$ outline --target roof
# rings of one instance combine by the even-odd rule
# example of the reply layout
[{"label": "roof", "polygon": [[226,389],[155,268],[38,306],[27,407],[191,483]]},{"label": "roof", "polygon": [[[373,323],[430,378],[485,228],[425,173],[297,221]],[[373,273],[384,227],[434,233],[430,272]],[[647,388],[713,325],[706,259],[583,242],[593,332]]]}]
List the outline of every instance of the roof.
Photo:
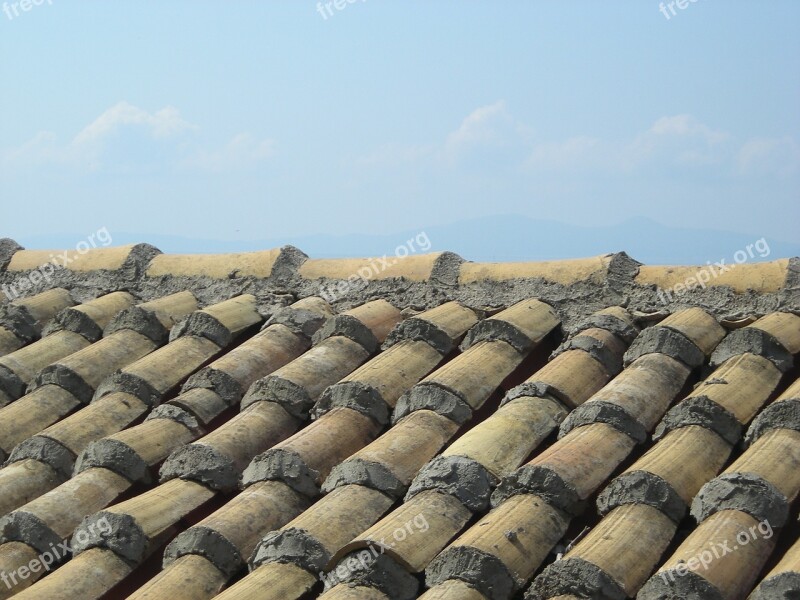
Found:
[{"label": "roof", "polygon": [[622,253],[578,260],[493,264],[470,263],[449,252],[376,259],[312,259],[293,247],[233,255],[169,256],[146,244],[69,252],[25,250],[9,239],[0,242],[0,481],[0,598],[329,599],[708,598],[775,598],[799,588],[800,386],[795,359],[800,350],[800,311],[798,259],[739,265],[715,275],[706,267],[646,267]]}]

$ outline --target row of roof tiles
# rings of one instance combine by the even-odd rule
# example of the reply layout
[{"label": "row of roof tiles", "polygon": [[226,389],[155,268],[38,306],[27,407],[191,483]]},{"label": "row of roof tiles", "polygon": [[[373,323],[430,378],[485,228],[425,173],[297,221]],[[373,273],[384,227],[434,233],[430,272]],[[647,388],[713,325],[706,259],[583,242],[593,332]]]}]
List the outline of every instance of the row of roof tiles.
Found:
[{"label": "row of roof tiles", "polygon": [[[715,519],[732,517],[731,529],[763,518],[779,531],[799,488],[797,461],[797,383],[763,411],[751,428],[752,446],[717,479],[744,430],[778,389],[800,348],[800,317],[778,311],[729,334],[700,308],[678,312],[640,334],[630,313],[616,306],[596,313],[568,338],[551,361],[507,393],[502,407],[471,429],[464,430],[508,377],[517,373],[560,320],[548,304],[529,299],[488,318],[454,301],[406,319],[387,301],[377,300],[337,315],[321,298],[305,298],[271,316],[261,332],[223,354],[262,321],[253,295],[240,296],[200,310],[188,291],[138,305],[129,294],[117,292],[80,305],[63,307],[41,323],[42,339],[0,358],[5,408],[0,409],[0,448],[11,456],[0,477],[0,571],[15,574],[71,534],[74,558],[47,576],[30,572],[12,591],[31,585],[17,597],[100,597],[118,592],[116,587],[181,528],[164,555],[165,569],[149,582],[134,582],[135,598],[210,598],[229,585],[221,597],[296,598],[320,588],[319,571],[328,571],[326,598],[409,598],[418,596],[421,573],[426,572],[427,598],[507,598],[525,588],[590,500],[655,429],[660,440],[600,496],[600,512],[607,515],[585,539],[534,578],[529,597],[625,597],[640,594],[731,598],[752,587],[769,553],[759,544],[688,577],[671,576],[720,531]],[[648,582],[690,504],[700,524],[670,560]],[[672,409],[695,369],[707,364],[716,371]],[[764,584],[791,579],[791,551]],[[216,502],[223,505],[185,530],[183,520]],[[547,446],[548,434],[557,428],[561,439]],[[629,531],[622,539],[595,532]],[[58,289],[47,302],[66,302]],[[235,583],[247,562],[253,572]]]},{"label": "row of roof tiles", "polygon": [[54,263],[71,272],[120,271],[135,277],[205,277],[220,279],[253,277],[282,279],[295,275],[307,280],[380,280],[400,277],[413,282],[433,281],[451,285],[520,279],[539,279],[565,285],[581,282],[596,284],[613,283],[618,285],[628,283],[674,291],[679,285],[678,294],[685,289],[728,286],[739,294],[749,290],[764,293],[797,288],[800,284],[800,259],[786,258],[765,262],[752,262],[753,256],[740,263],[691,266],[650,266],[641,264],[622,253],[609,254],[588,258],[538,262],[480,263],[466,261],[454,253],[444,252],[375,258],[313,259],[291,246],[263,251],[225,254],[164,254],[148,244],[61,251],[24,250],[11,240],[3,238],[0,242],[0,268],[12,273],[29,272]]}]

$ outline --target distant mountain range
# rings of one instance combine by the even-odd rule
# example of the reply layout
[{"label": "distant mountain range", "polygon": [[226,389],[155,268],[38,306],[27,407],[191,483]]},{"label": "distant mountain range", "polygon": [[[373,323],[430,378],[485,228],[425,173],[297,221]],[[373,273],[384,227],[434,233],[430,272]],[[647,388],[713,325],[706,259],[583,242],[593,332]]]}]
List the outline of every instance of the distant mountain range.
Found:
[{"label": "distant mountain range", "polygon": [[[291,244],[315,258],[394,255],[396,247],[414,238],[417,251],[424,250],[429,244],[428,252],[450,250],[469,260],[489,262],[562,259],[590,256],[624,250],[632,257],[646,264],[704,264],[725,258],[729,264],[738,250],[747,251],[747,246],[753,244],[753,257],[747,256],[748,263],[800,255],[800,243],[769,239],[762,240],[761,236],[712,230],[668,227],[644,218],[634,218],[613,226],[583,227],[558,222],[511,215],[466,220],[387,235],[352,234],[348,235],[322,234],[272,239],[225,241],[143,233],[111,232],[114,246],[145,241],[168,253],[215,253],[260,250]],[[68,248],[85,238],[85,234],[68,234],[16,237],[11,236],[27,248]]]}]

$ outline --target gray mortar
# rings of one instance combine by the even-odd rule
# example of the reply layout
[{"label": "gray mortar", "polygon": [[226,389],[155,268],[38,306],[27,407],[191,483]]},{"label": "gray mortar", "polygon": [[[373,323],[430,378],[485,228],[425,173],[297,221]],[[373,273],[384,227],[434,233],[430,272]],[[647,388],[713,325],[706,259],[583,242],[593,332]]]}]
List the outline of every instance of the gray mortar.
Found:
[{"label": "gray mortar", "polygon": [[449,354],[455,347],[454,341],[446,332],[436,325],[422,318],[416,317],[409,317],[396,325],[389,334],[384,342],[382,347],[384,350],[402,341],[408,340],[425,342],[432,347],[443,356]]},{"label": "gray mortar", "polygon": [[656,508],[677,524],[684,518],[688,507],[686,503],[669,483],[657,475],[644,471],[632,471],[621,475],[612,481],[600,494],[597,499],[597,507],[600,515],[605,515],[619,506],[631,504],[643,504]]},{"label": "gray mortar", "polygon": [[726,473],[705,484],[694,498],[691,507],[691,514],[699,523],[715,513],[725,510],[735,510],[747,513],[757,520],[768,522],[772,528],[777,529],[782,527],[789,518],[789,503],[785,496],[771,483],[753,474],[747,473]]},{"label": "gray mortar", "polygon": [[478,462],[468,458],[459,456],[444,456],[440,455],[430,461],[415,477],[405,497],[406,502],[421,492],[428,490],[435,490],[453,496],[469,510],[474,513],[485,510],[488,506],[491,493],[492,475]]},{"label": "gray mortar", "polygon": [[321,488],[324,493],[328,493],[341,486],[354,484],[359,485],[382,492],[395,500],[401,498],[408,488],[408,484],[401,481],[383,464],[358,458],[351,458],[334,467]]},{"label": "gray mortar", "polygon": [[499,318],[490,318],[480,321],[469,330],[466,335],[460,346],[462,352],[481,341],[494,341],[498,340],[503,341],[511,345],[518,352],[523,355],[530,351],[536,343],[519,329],[510,323]]},{"label": "gray mortar", "polygon": [[13,240],[9,238],[0,238],[0,272],[5,270],[15,253],[20,250],[24,249],[23,247]]},{"label": "gray mortar", "polygon": [[800,298],[800,258],[796,257],[791,257],[789,261],[787,278],[784,285],[787,295],[792,294],[794,299]]},{"label": "gray mortar", "polygon": [[281,448],[272,448],[254,458],[244,471],[242,478],[242,485],[246,487],[260,481],[281,481],[299,493],[311,498],[317,497],[320,491],[316,482],[321,478],[319,472],[308,466],[302,458],[295,452]]},{"label": "gray mortar", "polygon": [[770,405],[763,411],[757,417],[748,430],[745,441],[748,446],[753,443],[770,430],[777,429],[788,429],[796,431],[800,431],[800,399],[785,399]]},{"label": "gray mortar", "polygon": [[614,376],[622,370],[622,356],[618,354],[603,342],[591,336],[579,334],[571,338],[566,342],[560,346],[558,350],[551,355],[551,359],[567,351],[577,349],[581,350],[587,353],[604,367],[603,368],[609,375]]},{"label": "gray mortar", "polygon": [[328,386],[312,409],[312,413],[314,420],[319,418],[334,408],[343,407],[353,409],[370,418],[380,425],[386,425],[389,421],[391,408],[385,401],[379,391],[375,388],[358,381],[346,381]]},{"label": "gray mortar", "polygon": [[147,243],[140,243],[134,245],[125,261],[119,271],[126,279],[133,280],[137,279],[143,276],[152,260],[162,252],[159,249]]},{"label": "gray mortar", "polygon": [[784,572],[763,581],[753,592],[748,598],[748,600],[796,600],[800,599],[800,573],[794,572]]},{"label": "gray mortar", "polygon": [[643,264],[630,257],[625,251],[613,253],[607,269],[607,281],[606,286],[622,300],[630,291],[631,281],[638,275],[640,266]]},{"label": "gray mortar", "polygon": [[[132,516],[125,514],[119,514],[106,511],[102,511],[93,515],[85,517],[74,533],[71,546],[75,556],[92,548],[104,548],[111,551],[132,566],[140,564],[144,559],[148,544],[148,539],[145,533]],[[110,528],[110,532],[103,531]]]},{"label": "gray mortar", "polygon": [[536,577],[525,595],[525,600],[545,600],[561,595],[573,595],[583,598],[610,600],[624,600],[628,597],[623,588],[609,575],[595,565],[583,559],[577,557],[560,560],[547,566],[540,575]]},{"label": "gray mortar", "polygon": [[528,382],[517,385],[506,393],[500,405],[502,407],[516,399],[522,397],[533,397],[544,398],[553,397],[561,399],[560,393],[547,383],[541,382]]},{"label": "gray mortar", "polygon": [[202,435],[203,429],[195,416],[185,409],[179,406],[172,404],[164,404],[157,407],[150,412],[144,421],[159,419],[169,419],[181,424],[191,431],[196,436]]},{"label": "gray mortar", "polygon": [[730,358],[747,353],[758,355],[770,360],[783,374],[793,367],[793,356],[774,336],[756,327],[745,327],[729,333],[715,349],[710,358],[710,367],[715,368],[721,365]]},{"label": "gray mortar", "polygon": [[681,574],[674,569],[661,573],[657,573],[648,580],[636,596],[637,600],[724,600],[723,596],[714,586],[701,576],[691,571]]},{"label": "gray mortar", "polygon": [[315,345],[330,337],[337,336],[342,336],[352,340],[360,345],[370,354],[375,353],[379,348],[380,344],[372,331],[358,319],[350,315],[339,314],[328,319],[323,325],[313,336],[313,342]]},{"label": "gray mortar", "polygon": [[694,425],[700,426],[714,432],[731,445],[736,445],[742,437],[742,426],[735,416],[722,406],[704,396],[698,396],[684,400],[669,410],[658,425],[653,436],[653,440],[659,440],[671,431]]},{"label": "gray mortar", "polygon": [[286,245],[280,248],[280,253],[272,267],[271,278],[279,282],[288,282],[297,277],[299,269],[308,258],[306,254],[294,246],[290,245]]},{"label": "gray mortar", "polygon": [[55,385],[69,392],[80,402],[88,405],[91,401],[95,391],[91,385],[84,381],[81,376],[66,366],[57,363],[48,366],[41,370],[33,382],[28,386],[28,393],[46,385]]},{"label": "gray mortar", "polygon": [[664,354],[680,361],[692,369],[702,366],[705,361],[705,356],[701,349],[692,341],[684,335],[667,327],[657,325],[646,329],[636,338],[624,356],[624,365],[628,366],[635,360],[644,355],[654,353]]},{"label": "gray mortar", "polygon": [[572,330],[571,337],[577,336],[583,331],[592,328],[597,328],[605,330],[611,333],[621,340],[627,345],[631,344],[639,334],[639,329],[623,320],[611,314],[593,314],[581,321],[579,325]]},{"label": "gray mortar", "polygon": [[209,314],[201,311],[196,311],[188,315],[190,316],[177,324],[170,330],[169,341],[173,341],[178,338],[189,335],[199,337],[203,337],[211,341],[221,348],[225,348],[231,343],[233,336],[231,332],[221,323],[216,318]]},{"label": "gray mortar", "polygon": [[295,564],[305,570],[315,574],[324,571],[332,557],[321,543],[305,531],[301,529],[292,527],[288,529],[273,531],[265,535],[255,549],[249,561],[250,570],[254,570],[264,564],[272,562]]},{"label": "gray mortar", "polygon": [[256,299],[256,309],[264,321],[266,321],[279,311],[287,307],[298,300],[295,295],[282,290],[268,291],[260,289],[251,289],[249,293],[252,293]]},{"label": "gray mortar", "polygon": [[[275,314],[298,300],[294,294],[284,291],[274,293],[264,291],[252,290],[248,293],[254,293],[256,300],[256,309],[264,322],[269,319]],[[263,323],[259,326],[263,329]]]},{"label": "gray mortar", "polygon": [[294,308],[290,307],[285,307],[280,309],[267,320],[262,327],[262,330],[278,324],[285,326],[295,333],[309,339],[322,327],[326,320],[324,316],[311,310]]},{"label": "gray mortar", "polygon": [[147,337],[155,343],[160,346],[166,343],[169,337],[169,330],[162,324],[154,313],[138,306],[133,306],[116,315],[108,325],[103,333],[106,337],[117,331],[126,330],[131,330]]},{"label": "gray mortar", "polygon": [[460,393],[437,382],[422,382],[413,387],[399,398],[392,417],[392,424],[396,424],[401,419],[411,413],[420,410],[431,410],[440,414],[460,425],[465,423],[472,417],[472,409]]},{"label": "gray mortar", "polygon": [[199,443],[193,443],[181,447],[172,452],[163,464],[159,472],[161,484],[176,477],[197,482],[213,490],[224,493],[234,491],[238,485],[238,473],[232,461],[227,457],[212,447]]},{"label": "gray mortar", "polygon": [[[391,600],[413,600],[417,597],[419,582],[392,558],[385,554],[379,554],[369,565],[367,570],[360,568],[348,568],[346,577],[341,580],[345,585],[354,586],[362,586],[374,588],[386,595]],[[362,550],[347,554],[337,565],[358,564],[358,554],[368,550]]]},{"label": "gray mortar", "polygon": [[27,385],[18,375],[5,365],[0,364],[0,391],[4,392],[10,399],[17,399],[25,395]]},{"label": "gray mortar", "polygon": [[590,314],[606,307],[620,304],[616,294],[609,293],[605,287],[585,281],[573,283],[568,285],[547,281],[541,278],[515,278],[497,281],[488,279],[459,285],[453,292],[454,299],[469,307],[488,310],[503,309],[525,299],[535,298],[545,301],[567,319],[562,325],[573,326]]},{"label": "gray mortar", "polygon": [[[377,298],[385,299],[394,305],[421,311],[438,306],[443,303],[453,299],[452,295],[457,291],[453,288],[441,288],[431,282],[411,282],[403,278],[391,278],[370,281],[363,287],[356,289],[351,289],[347,294],[332,303],[339,312],[358,306],[364,303]],[[319,295],[321,287],[322,280],[312,280],[298,279],[294,285],[299,297],[303,297],[307,295]],[[339,280],[327,280],[335,285]]]},{"label": "gray mortar", "polygon": [[27,439],[14,448],[5,464],[10,464],[28,459],[34,460],[50,466],[64,482],[72,476],[75,457],[64,445],[50,438],[38,435]]},{"label": "gray mortar", "polygon": [[534,297],[550,305],[558,312],[564,326],[572,326],[590,314],[606,307],[621,304],[617,293],[610,292],[607,288],[588,282],[579,282],[567,285],[546,281],[540,278],[518,278],[500,281],[486,280],[460,285],[447,299],[456,299],[466,306],[482,309],[509,307],[517,302]]},{"label": "gray mortar", "polygon": [[0,519],[0,544],[5,544],[11,542],[21,542],[28,545],[40,554],[50,551],[62,542],[62,538],[51,529],[48,525],[35,515],[20,509],[6,515]]},{"label": "gray mortar", "polygon": [[43,335],[47,336],[58,331],[64,330],[79,334],[91,343],[94,343],[102,338],[103,334],[103,330],[84,312],[68,307],[59,312],[51,322],[44,328]]},{"label": "gray mortar", "polygon": [[108,469],[125,478],[132,483],[141,482],[147,484],[151,483],[151,476],[149,466],[133,448],[115,439],[105,438],[91,442],[78,458],[75,464],[74,471],[75,475],[87,469],[97,467]]},{"label": "gray mortar", "polygon": [[229,406],[234,406],[240,402],[244,394],[244,391],[238,381],[224,371],[208,367],[192,375],[184,384],[181,389],[181,394],[196,388],[208,389],[213,391]]},{"label": "gray mortar", "polygon": [[514,279],[502,281],[482,281],[459,286],[452,298],[473,307],[506,307],[526,298],[535,297],[553,306],[560,316],[565,327],[572,328],[589,315],[601,309],[616,305],[626,306],[629,310],[647,313],[662,312],[672,312],[692,306],[703,308],[719,318],[726,318],[750,314],[763,315],[778,309],[782,306],[793,306],[796,311],[800,306],[800,297],[790,300],[785,293],[763,294],[752,292],[738,294],[728,287],[708,287],[704,289],[692,290],[663,304],[654,285],[643,286],[630,282],[623,298],[604,287],[586,281],[567,285],[548,282],[541,279]]},{"label": "gray mortar", "polygon": [[789,273],[787,277],[786,284],[787,289],[795,290],[800,289],[800,258],[796,257],[789,258],[789,265],[788,269]]},{"label": "gray mortar", "polygon": [[124,371],[120,371],[113,374],[102,381],[95,392],[92,401],[96,401],[111,393],[120,392],[130,394],[134,396],[150,407],[157,406],[161,401],[163,394],[156,389],[142,377]]},{"label": "gray mortar", "polygon": [[503,479],[491,496],[491,504],[493,508],[498,506],[509,498],[518,495],[537,495],[549,504],[570,516],[576,516],[583,512],[586,505],[572,485],[567,482],[555,471],[548,467],[537,465],[525,465]]},{"label": "gray mortar", "polygon": [[238,277],[222,279],[216,279],[205,276],[184,276],[165,275],[156,277],[147,277],[136,282],[135,290],[143,299],[151,300],[182,291],[189,290],[194,294],[200,306],[209,306],[243,294],[252,294],[256,296],[259,313],[265,312],[270,314],[287,303],[294,301],[294,297],[286,298],[284,290],[278,290],[272,285],[265,285],[269,280],[252,277]]},{"label": "gray mortar", "polygon": [[429,280],[438,285],[444,287],[457,287],[459,278],[461,265],[465,260],[456,253],[445,251],[438,256],[434,262]]},{"label": "gray mortar", "polygon": [[621,406],[602,400],[597,400],[583,404],[568,414],[559,429],[558,439],[562,438],[574,429],[596,423],[604,423],[627,435],[638,444],[644,443],[647,438],[647,432],[644,426],[640,423]]},{"label": "gray mortar", "polygon": [[7,304],[0,308],[0,326],[5,328],[23,342],[27,344],[39,338],[41,332],[35,319],[33,318],[25,307],[11,304]]},{"label": "gray mortar", "polygon": [[502,561],[492,554],[467,546],[450,546],[433,559],[425,570],[426,580],[426,586],[432,588],[446,581],[455,579],[463,581],[473,586],[482,594],[491,600],[508,600],[525,582],[516,580]]},{"label": "gray mortar", "polygon": [[289,380],[276,375],[269,375],[258,380],[250,387],[241,402],[241,411],[256,402],[267,401],[277,403],[292,416],[302,421],[307,420],[310,409],[314,406],[314,401],[303,387]]},{"label": "gray mortar", "polygon": [[199,525],[190,528],[176,536],[165,549],[163,561],[164,569],[180,557],[187,555],[199,555],[207,559],[229,579],[246,566],[245,562],[235,545],[218,531]]},{"label": "gray mortar", "polygon": [[[364,289],[354,290],[334,304],[339,311],[350,308],[376,298],[384,298],[397,306],[410,307],[420,310],[432,308],[450,300],[456,300],[476,309],[510,306],[521,300],[536,297],[556,308],[567,327],[590,314],[606,307],[622,304],[633,310],[646,312],[667,311],[673,312],[688,306],[698,306],[721,318],[730,318],[750,314],[763,315],[778,310],[800,310],[800,297],[784,292],[765,294],[750,292],[738,294],[728,287],[709,288],[691,292],[678,299],[665,305],[660,302],[655,286],[641,286],[632,284],[625,298],[589,282],[566,285],[552,283],[539,279],[518,279],[498,282],[492,281],[470,283],[457,288],[441,287],[429,282],[409,282],[401,278],[371,281]],[[297,278],[286,286],[271,280],[251,278],[246,281],[215,280],[210,278],[169,278],[137,282],[136,291],[149,299],[161,296],[172,286],[176,292],[190,288],[205,302],[218,301],[245,291],[259,294],[285,293],[288,288],[299,298],[320,294],[319,281]]]}]

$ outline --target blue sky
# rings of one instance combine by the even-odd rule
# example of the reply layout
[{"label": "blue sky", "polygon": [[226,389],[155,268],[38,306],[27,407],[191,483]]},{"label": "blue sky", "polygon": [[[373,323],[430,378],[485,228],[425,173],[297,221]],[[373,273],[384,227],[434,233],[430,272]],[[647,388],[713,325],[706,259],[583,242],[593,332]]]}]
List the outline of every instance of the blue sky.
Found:
[{"label": "blue sky", "polygon": [[[315,1],[255,2],[102,2],[46,0],[27,11],[9,1],[0,15],[1,80],[0,109],[0,234],[18,239],[98,230],[219,240],[286,239],[317,234],[388,234],[494,215],[513,214],[583,226],[609,226],[641,216],[667,226],[721,230],[800,243],[800,1],[697,0],[667,19],[653,0],[484,2],[359,0],[322,16]],[[626,240],[614,239],[609,249],[625,248]]]}]

